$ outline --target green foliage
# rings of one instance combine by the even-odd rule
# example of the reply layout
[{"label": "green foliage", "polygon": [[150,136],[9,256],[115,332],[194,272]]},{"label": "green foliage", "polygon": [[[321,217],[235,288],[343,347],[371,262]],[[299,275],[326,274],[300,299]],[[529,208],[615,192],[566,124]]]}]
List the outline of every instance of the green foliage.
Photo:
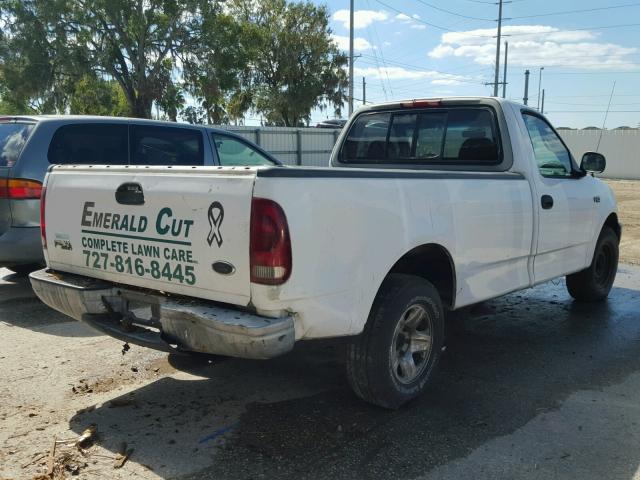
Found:
[{"label": "green foliage", "polygon": [[126,99],[122,90],[115,81],[106,81],[90,75],[85,75],[76,83],[75,88],[70,100],[70,114],[79,114],[109,116],[127,116],[129,109]]},{"label": "green foliage", "polygon": [[255,109],[264,115],[270,125],[300,126],[309,121],[311,109],[332,106],[339,115],[344,98],[344,90],[347,85],[347,76],[344,68],[347,62],[346,56],[340,52],[330,36],[331,32],[328,26],[329,14],[325,6],[319,7],[310,2],[289,3],[285,0],[236,0],[235,7],[241,19],[249,25],[250,32],[249,37],[253,39],[251,46],[254,51],[252,67]]},{"label": "green foliage", "polygon": [[80,113],[106,115],[123,115],[150,118],[153,104],[162,109],[166,117],[175,121],[179,116],[191,122],[226,123],[240,120],[249,110],[261,113],[271,125],[299,125],[308,122],[312,109],[334,107],[338,113],[344,99],[346,58],[331,40],[327,9],[308,2],[294,3],[282,0],[0,0],[0,113]]}]

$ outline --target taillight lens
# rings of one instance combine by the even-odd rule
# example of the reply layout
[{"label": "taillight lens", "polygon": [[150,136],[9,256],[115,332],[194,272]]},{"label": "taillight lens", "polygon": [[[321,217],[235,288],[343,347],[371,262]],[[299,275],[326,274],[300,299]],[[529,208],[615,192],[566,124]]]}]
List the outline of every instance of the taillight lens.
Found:
[{"label": "taillight lens", "polygon": [[43,249],[47,249],[46,230],[45,214],[46,192],[46,188],[43,186],[41,190],[40,203],[40,223],[41,237]]},{"label": "taillight lens", "polygon": [[282,209],[276,202],[266,199],[254,198],[252,202],[250,234],[250,262],[251,282],[266,285],[280,285],[287,281],[291,273],[292,261],[290,236],[286,217]]},{"label": "taillight lens", "polygon": [[42,188],[42,183],[34,180],[12,179],[0,179],[0,199],[12,199],[16,200],[23,199],[40,199]]}]

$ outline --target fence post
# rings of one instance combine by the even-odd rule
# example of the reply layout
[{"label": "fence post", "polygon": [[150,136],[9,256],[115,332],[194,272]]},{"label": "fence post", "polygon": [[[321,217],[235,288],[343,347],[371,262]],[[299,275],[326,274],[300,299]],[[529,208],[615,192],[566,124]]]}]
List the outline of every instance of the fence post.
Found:
[{"label": "fence post", "polygon": [[300,129],[296,130],[296,164],[298,165],[302,165],[302,132]]},{"label": "fence post", "polygon": [[258,128],[254,130],[256,141],[255,143],[259,146],[261,146],[261,130]]}]

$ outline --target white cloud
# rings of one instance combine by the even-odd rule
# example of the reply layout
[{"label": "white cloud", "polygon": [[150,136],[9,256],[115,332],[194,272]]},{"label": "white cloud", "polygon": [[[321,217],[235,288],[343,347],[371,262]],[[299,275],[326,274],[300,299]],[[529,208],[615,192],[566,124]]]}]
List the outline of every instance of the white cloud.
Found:
[{"label": "white cloud", "polygon": [[422,23],[418,23],[421,17],[417,14],[408,15],[403,13],[400,13],[395,16],[395,20],[404,24],[408,26],[413,29],[423,30],[426,29],[426,25]]},{"label": "white cloud", "polygon": [[400,67],[383,67],[379,68],[371,67],[364,68],[356,67],[354,70],[354,75],[359,76],[364,76],[368,78],[378,79],[403,80],[422,79],[434,85],[456,85],[469,80],[469,78],[461,75],[448,74],[429,70],[410,70]]},{"label": "white cloud", "polygon": [[[389,18],[389,14],[382,10],[378,11],[370,10],[356,10],[354,13],[354,29],[360,29],[365,28],[376,21],[384,21]],[[341,9],[336,11],[333,15],[333,20],[342,23],[345,28],[349,29],[349,10],[345,9]]]},{"label": "white cloud", "polygon": [[[557,66],[599,70],[615,67],[617,69],[632,69],[640,66],[632,63],[628,55],[638,52],[637,48],[625,47],[611,43],[598,42],[596,33],[588,31],[564,31],[554,27],[541,25],[505,26],[502,31],[509,43],[509,63],[513,65],[534,67],[539,66]],[[477,63],[483,65],[492,65],[495,61],[495,29],[478,29],[469,31],[449,32],[442,35],[440,43],[427,54],[432,58],[458,57],[471,58]]]},{"label": "white cloud", "polygon": [[[354,50],[362,51],[372,49],[373,47],[366,39],[359,37],[354,37]],[[333,40],[341,50],[349,51],[349,37],[345,36],[335,35],[331,35]]]}]

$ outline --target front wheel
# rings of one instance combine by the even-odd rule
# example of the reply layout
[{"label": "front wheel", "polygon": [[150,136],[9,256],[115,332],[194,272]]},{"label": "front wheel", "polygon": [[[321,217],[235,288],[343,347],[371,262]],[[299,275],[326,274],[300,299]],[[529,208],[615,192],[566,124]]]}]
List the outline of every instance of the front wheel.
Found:
[{"label": "front wheel", "polygon": [[375,301],[364,331],[347,347],[347,375],[354,392],[365,401],[386,408],[395,409],[420,394],[431,377],[440,357],[444,334],[444,316],[440,296],[431,283],[419,277],[408,275],[392,274],[385,280]]},{"label": "front wheel", "polygon": [[615,232],[608,226],[604,226],[598,239],[591,265],[586,269],[570,275],[566,276],[566,283],[568,291],[573,298],[579,301],[586,302],[590,302],[601,301],[607,297],[613,285],[617,271],[619,254],[619,239]]}]

